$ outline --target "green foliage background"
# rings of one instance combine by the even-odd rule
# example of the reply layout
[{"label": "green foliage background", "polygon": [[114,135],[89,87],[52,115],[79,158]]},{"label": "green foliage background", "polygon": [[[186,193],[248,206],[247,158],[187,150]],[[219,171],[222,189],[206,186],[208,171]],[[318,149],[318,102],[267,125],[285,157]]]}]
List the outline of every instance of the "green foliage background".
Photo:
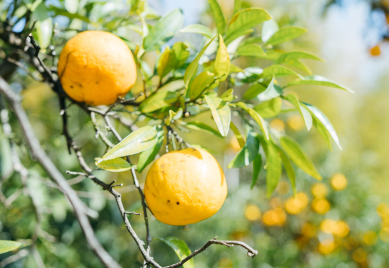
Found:
[{"label": "green foliage background", "polygon": [[[239,170],[239,180],[238,187],[230,189],[228,198],[220,211],[212,218],[191,226],[179,227],[167,226],[152,218],[151,223],[153,256],[162,264],[168,265],[177,258],[171,248],[156,238],[177,237],[186,242],[190,249],[194,250],[216,235],[221,239],[236,239],[244,241],[258,250],[260,254],[253,259],[246,257],[243,248],[212,247],[195,258],[195,267],[361,267],[389,267],[388,244],[380,239],[373,245],[364,244],[363,234],[368,231],[380,232],[382,220],[375,211],[381,199],[372,193],[380,193],[385,200],[388,183],[378,178],[387,178],[388,169],[383,167],[383,159],[387,159],[388,145],[381,133],[389,133],[381,123],[386,110],[385,100],[389,97],[385,91],[376,91],[362,97],[356,97],[346,93],[329,91],[311,86],[307,89],[301,88],[294,90],[300,99],[318,106],[334,123],[335,129],[340,129],[340,139],[344,148],[342,152],[337,149],[329,153],[325,143],[316,132],[310,133],[285,126],[285,132],[297,140],[312,158],[326,185],[330,190],[329,179],[335,172],[343,172],[348,179],[348,187],[342,192],[331,190],[328,198],[332,209],[324,215],[317,214],[309,206],[299,215],[287,215],[286,223],[281,226],[266,226],[261,220],[249,221],[244,215],[247,204],[256,204],[263,213],[273,208],[266,196],[266,172],[262,170],[255,187],[251,191],[252,166]],[[33,162],[26,151],[20,151],[23,163],[36,176],[29,179],[34,196],[46,213],[42,228],[57,239],[54,243],[44,239],[39,240],[38,249],[47,267],[102,267],[95,255],[88,250],[82,233],[65,198],[58,190],[47,185],[49,180],[39,166]],[[90,28],[111,31],[124,39],[134,51],[140,40],[141,24],[132,25],[131,20],[139,7],[136,2],[110,1],[115,10],[106,9],[107,2],[80,2],[77,9],[72,10],[78,1],[67,1],[58,3],[45,3],[49,17],[39,17],[42,13],[36,12],[40,31],[34,32],[43,49],[54,42],[56,53],[60,52],[62,45],[79,30]],[[24,105],[45,149],[63,173],[67,170],[79,170],[76,158],[67,152],[65,141],[62,136],[57,99],[48,87],[35,82],[20,70],[12,79],[14,88],[23,88]],[[118,211],[113,201],[91,182],[87,180],[73,186],[91,208],[99,212],[99,218],[91,221],[99,239],[108,252],[125,267],[140,267],[143,260],[130,236],[125,229]],[[28,199],[21,196],[8,208],[0,204],[0,240],[25,240],[27,244],[34,230],[35,217]],[[318,227],[323,219],[345,220],[350,228],[350,235],[358,239],[358,247],[346,249],[343,240],[337,242],[337,249],[327,256],[319,253],[317,247],[329,235],[319,231],[303,246],[299,243],[305,222],[309,222]],[[95,157],[103,155],[106,147],[93,138],[94,130],[85,113],[76,107],[69,107],[71,134],[84,150],[87,163],[93,163]],[[227,165],[234,151],[228,143],[235,139],[231,133],[224,141],[207,133],[192,135],[180,132],[189,144],[199,144],[218,153],[217,158],[223,164],[228,177]],[[220,34],[225,28],[219,20],[213,20],[210,15],[218,16],[215,9],[202,14],[202,21],[206,21],[213,30],[210,35],[208,28],[196,29],[203,32],[205,37],[202,42],[197,44],[200,35],[192,37],[198,52],[206,43],[205,38],[215,36],[217,28]],[[256,54],[252,57],[239,58],[233,63],[239,66],[254,66],[267,61],[255,46],[240,50],[241,55]],[[286,15],[275,17],[280,25],[308,26],[304,23],[305,15],[300,16],[294,10],[285,8],[281,13]],[[310,204],[314,197],[309,191],[316,180],[296,169],[297,191],[307,192]],[[315,46],[321,45],[309,40],[314,34],[284,45],[289,50],[316,50]],[[132,187],[124,188],[123,198],[129,211],[140,209],[139,200]],[[50,41],[52,15],[60,15],[68,30]],[[112,173],[97,171],[100,177],[108,182],[114,179],[129,186],[130,172]],[[7,197],[22,186],[18,173],[1,186],[4,193]],[[140,237],[145,237],[142,217],[132,217],[131,221]],[[210,112],[198,114],[193,120],[204,122],[216,129]],[[12,267],[35,267],[35,261],[29,256],[9,266]],[[367,261],[358,263],[353,255],[357,248],[363,248],[368,254]],[[290,187],[288,192],[277,191],[272,195],[285,200],[293,194]],[[155,64],[158,58],[156,54],[145,57],[145,66]],[[148,19],[157,19],[159,14],[145,8]],[[6,171],[9,159],[2,157],[2,175]],[[242,97],[247,87],[243,86],[233,94]],[[276,116],[286,122],[291,115],[282,113]],[[7,144],[2,140],[2,155],[7,155]],[[233,9],[222,5],[225,14],[231,14]],[[12,119],[12,128],[18,133],[18,124]],[[260,3],[262,7],[272,10],[272,5]],[[312,69],[320,71],[324,68],[314,64]],[[2,1],[0,10],[4,10],[8,3]],[[12,253],[0,254],[1,261]],[[136,87],[132,91],[134,95],[143,89]],[[124,136],[127,132],[118,125],[118,129]],[[139,176],[142,182],[146,173],[147,169]],[[153,71],[145,67],[142,74]],[[370,164],[372,155],[376,160],[374,165]],[[284,173],[281,181],[288,181]],[[254,5],[244,2],[243,7]],[[284,84],[291,80],[279,80]],[[336,61],[327,65],[336,66]],[[253,78],[243,76],[241,80]],[[345,112],[347,108],[353,112]],[[354,83],[349,86],[354,89]]]}]

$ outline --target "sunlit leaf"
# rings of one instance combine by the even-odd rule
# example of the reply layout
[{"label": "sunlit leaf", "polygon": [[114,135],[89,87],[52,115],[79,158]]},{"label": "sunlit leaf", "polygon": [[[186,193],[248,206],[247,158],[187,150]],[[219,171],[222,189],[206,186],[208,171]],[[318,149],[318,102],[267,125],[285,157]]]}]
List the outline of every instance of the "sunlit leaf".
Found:
[{"label": "sunlit leaf", "polygon": [[296,185],[295,176],[296,178],[295,172],[290,160],[287,156],[282,150],[282,149],[277,146],[278,149],[282,160],[282,163],[290,181],[293,191],[294,194],[296,194]]},{"label": "sunlit leaf", "polygon": [[193,100],[199,97],[204,91],[206,89],[213,83],[215,79],[215,75],[214,74],[209,72],[210,71],[203,71],[195,78],[190,86],[189,91],[189,96],[191,100]]},{"label": "sunlit leaf", "polygon": [[[175,251],[175,252],[181,261],[182,260],[191,254],[191,252],[185,242],[177,238],[173,237],[169,237],[165,238],[160,238],[159,240],[165,243]],[[183,264],[183,268],[194,268],[194,262],[193,258]]]},{"label": "sunlit leaf", "polygon": [[77,0],[65,0],[65,7],[68,12],[72,14],[76,13],[78,9],[79,3],[79,1]]},{"label": "sunlit leaf", "polygon": [[283,92],[282,88],[279,86],[275,84],[275,79],[273,76],[273,78],[269,84],[265,91],[258,95],[258,99],[262,101],[266,101],[277,97],[281,95]]},{"label": "sunlit leaf", "polygon": [[227,136],[229,130],[231,119],[231,112],[229,107],[228,104],[218,97],[216,96],[209,95],[205,95],[205,99],[212,113],[214,119],[222,136]]},{"label": "sunlit leaf", "polygon": [[218,80],[222,81],[226,80],[227,77],[229,73],[230,67],[230,60],[228,52],[223,40],[222,36],[219,33],[219,46],[216,57],[214,65],[214,68],[215,76],[221,78]]},{"label": "sunlit leaf", "polygon": [[174,80],[170,82],[165,84],[161,87],[160,87],[158,91],[177,91],[185,88],[185,84],[184,84],[183,80]]},{"label": "sunlit leaf", "polygon": [[324,62],[324,60],[317,56],[311,53],[299,51],[291,51],[293,52],[288,52],[284,54],[283,54],[277,59],[276,63],[280,63],[287,62],[291,60],[302,59],[307,59],[320,61]]},{"label": "sunlit leaf", "polygon": [[239,56],[258,57],[258,58],[265,57],[266,55],[266,54],[260,45],[256,44],[249,44],[239,48],[236,52],[237,55]]},{"label": "sunlit leaf", "polygon": [[52,19],[50,18],[48,18],[42,21],[37,21],[35,26],[37,30],[38,41],[40,46],[43,48],[47,48],[50,44],[52,35]]},{"label": "sunlit leaf", "polygon": [[218,137],[222,138],[221,134],[218,131],[204,123],[199,121],[192,121],[187,123],[186,127],[190,129],[202,131],[212,134]]},{"label": "sunlit leaf", "polygon": [[236,77],[242,82],[246,83],[253,82],[257,81],[260,77],[262,75],[263,71],[261,68],[255,67],[249,67],[243,70],[245,71],[243,72],[238,73]]},{"label": "sunlit leaf", "polygon": [[281,28],[268,39],[266,43],[272,45],[276,45],[287,42],[298,37],[307,31],[306,29],[300,27],[292,26],[286,26]]},{"label": "sunlit leaf", "polygon": [[167,14],[161,18],[153,28],[149,31],[148,35],[144,38],[143,46],[146,51],[152,51],[158,48],[172,38],[181,28],[183,24],[183,20],[184,20],[182,11],[179,9],[175,9]]},{"label": "sunlit leaf", "polygon": [[280,97],[277,97],[270,100],[264,102],[254,107],[254,110],[260,114],[263,118],[267,118],[274,117],[280,113],[281,111],[281,109],[282,101]]},{"label": "sunlit leaf", "polygon": [[262,168],[262,158],[260,154],[257,154],[253,161],[253,171],[252,178],[251,189],[253,189],[259,177],[259,174]]},{"label": "sunlit leaf", "polygon": [[314,118],[316,122],[316,124],[319,124],[323,125],[330,135],[334,141],[337,146],[342,150],[338,136],[333,126],[330,121],[325,114],[316,107],[307,103],[302,102],[302,106],[303,105],[310,111]]},{"label": "sunlit leaf", "polygon": [[211,11],[215,20],[217,29],[218,30],[218,34],[224,34],[226,26],[225,18],[224,17],[221,9],[217,1],[218,0],[208,0],[208,2],[210,6]]},{"label": "sunlit leaf", "polygon": [[277,147],[270,141],[268,142],[264,142],[263,145],[266,157],[266,167],[265,165],[266,173],[267,195],[269,198],[276,188],[280,180],[282,173],[282,160],[281,155]]},{"label": "sunlit leaf", "polygon": [[242,0],[235,0],[234,3],[234,13],[233,13],[234,15],[239,12],[239,11],[241,8]]},{"label": "sunlit leaf", "polygon": [[155,111],[161,108],[169,106],[173,103],[175,103],[178,99],[178,95],[176,92],[166,91],[158,91],[158,92],[152,95],[142,102],[139,108],[141,112],[146,113]]},{"label": "sunlit leaf", "polygon": [[302,78],[298,80],[293,81],[289,83],[284,87],[287,87],[301,85],[315,85],[331,87],[341,89],[347,91],[351,93],[355,93],[352,90],[346,87],[336,83],[324,77],[317,75],[313,75],[315,76],[310,76]]},{"label": "sunlit leaf", "polygon": [[8,252],[13,251],[23,246],[25,244],[20,243],[20,242],[5,240],[0,240],[0,254]]},{"label": "sunlit leaf", "polygon": [[279,29],[277,22],[273,19],[266,21],[263,24],[262,29],[261,40],[266,43],[272,35],[273,36]]},{"label": "sunlit leaf", "polygon": [[125,159],[121,158],[113,158],[115,159],[103,160],[97,160],[95,163],[99,168],[113,172],[121,172],[126,171],[136,166],[128,163]]},{"label": "sunlit leaf", "polygon": [[189,56],[190,54],[188,48],[189,47],[182,42],[176,42],[172,47],[172,51],[174,52],[176,60],[176,64],[175,69],[177,69],[183,65]]},{"label": "sunlit leaf", "polygon": [[105,154],[102,158],[102,160],[108,160],[125,156],[133,155],[144,151],[153,146],[157,143],[157,132],[155,127],[150,126],[146,126],[136,130],[130,134]]},{"label": "sunlit leaf", "polygon": [[265,10],[258,8],[249,8],[240,11],[232,17],[227,29],[226,38],[226,43],[230,43],[232,41],[236,38],[246,33],[246,31],[250,30],[255,26],[262,23],[272,18]]},{"label": "sunlit leaf", "polygon": [[161,55],[158,61],[157,66],[157,72],[161,79],[171,71],[173,70],[177,63],[175,53],[167,46],[164,51]]},{"label": "sunlit leaf", "polygon": [[224,101],[229,102],[233,100],[234,98],[233,93],[233,89],[230,89],[226,91],[219,97]]},{"label": "sunlit leaf", "polygon": [[266,138],[269,139],[269,132],[267,127],[266,122],[254,109],[250,108],[247,107],[245,103],[241,102],[237,103],[236,104],[236,105],[244,109],[254,120],[259,126],[264,134],[265,134]]},{"label": "sunlit leaf", "polygon": [[281,63],[289,67],[295,68],[303,71],[311,75],[312,73],[312,71],[309,66],[302,61],[298,59],[293,59],[295,60],[289,60],[285,62]]},{"label": "sunlit leaf", "polygon": [[292,75],[302,78],[303,77],[294,71],[284,66],[275,64],[265,68],[264,70],[263,68],[263,77],[267,77],[268,78],[273,76],[278,77]]},{"label": "sunlit leaf", "polygon": [[244,70],[239,67],[231,63],[230,64],[230,73],[234,73],[243,72],[243,71]]},{"label": "sunlit leaf", "polygon": [[196,57],[192,62],[187,68],[184,75],[184,82],[187,88],[188,86],[190,81],[197,67],[199,61],[205,51],[212,42],[216,37],[217,35],[216,36],[212,38],[204,48],[200,51]]},{"label": "sunlit leaf", "polygon": [[258,154],[259,146],[259,139],[257,138],[257,134],[253,132],[249,132],[244,145],[227,166],[229,168],[240,168],[246,166],[248,166],[255,158]]},{"label": "sunlit leaf", "polygon": [[153,162],[155,158],[159,152],[162,146],[164,139],[164,133],[163,129],[159,128],[158,130],[157,128],[157,141],[155,145],[144,151],[140,153],[139,158],[137,165],[137,170],[138,172],[142,172],[151,162]]},{"label": "sunlit leaf", "polygon": [[238,129],[235,124],[231,121],[230,126],[231,130],[233,131],[238,142],[241,148],[244,146],[245,142],[245,141],[244,137],[243,137]]},{"label": "sunlit leaf", "polygon": [[207,38],[212,38],[212,33],[211,29],[203,25],[199,24],[191,24],[193,25],[189,25],[179,31],[181,32],[192,33],[196,33],[201,34],[204,36],[209,37]]},{"label": "sunlit leaf", "polygon": [[266,90],[266,87],[259,83],[256,83],[247,89],[243,96],[243,98],[248,99],[254,98],[258,96],[258,95]]},{"label": "sunlit leaf", "polygon": [[311,176],[318,180],[322,179],[321,175],[318,172],[309,157],[303,149],[296,141],[289,137],[285,136],[284,136],[280,138],[280,143],[282,147],[286,153],[297,166],[306,173]]},{"label": "sunlit leaf", "polygon": [[291,94],[287,94],[284,98],[293,104],[297,109],[303,118],[304,121],[308,130],[310,130],[312,126],[312,118],[311,114],[305,107],[301,106],[299,101],[297,97],[295,95]]}]

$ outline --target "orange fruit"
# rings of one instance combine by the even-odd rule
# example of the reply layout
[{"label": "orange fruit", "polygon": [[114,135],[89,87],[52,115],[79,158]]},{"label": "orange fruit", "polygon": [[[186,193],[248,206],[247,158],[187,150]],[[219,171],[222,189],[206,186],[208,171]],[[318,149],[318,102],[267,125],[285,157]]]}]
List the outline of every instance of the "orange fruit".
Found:
[{"label": "orange fruit", "polygon": [[65,91],[73,100],[91,105],[109,105],[114,103],[118,97],[124,97],[135,83],[137,74],[135,62],[131,51],[124,41],[111,33],[100,31],[86,31],[76,35],[67,42],[60,55],[58,65],[58,73],[62,86]]},{"label": "orange fruit", "polygon": [[381,50],[379,45],[377,45],[373,47],[370,49],[370,52],[371,56],[379,56],[381,54]]},{"label": "orange fruit", "polygon": [[187,148],[187,149],[170,152],[157,159],[148,172],[146,179],[144,192],[147,203],[154,216],[161,222],[171,225],[185,225],[199,222],[212,216],[219,210],[224,202],[227,195],[227,187],[223,171],[214,157],[209,153],[201,149]]}]

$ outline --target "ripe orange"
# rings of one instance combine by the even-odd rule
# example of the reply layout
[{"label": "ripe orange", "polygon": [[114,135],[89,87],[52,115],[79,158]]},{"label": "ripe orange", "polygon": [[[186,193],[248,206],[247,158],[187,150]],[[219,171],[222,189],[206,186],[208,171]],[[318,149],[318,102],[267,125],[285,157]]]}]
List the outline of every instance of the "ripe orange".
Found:
[{"label": "ripe orange", "polygon": [[78,34],[67,42],[60,55],[58,65],[58,74],[62,85],[66,93],[73,99],[79,102],[84,102],[90,105],[108,105],[114,103],[118,97],[124,97],[135,83],[137,74],[136,67],[132,53],[124,41],[111,33],[99,31],[86,31]]},{"label": "ripe orange", "polygon": [[148,173],[146,179],[144,193],[148,206],[156,218],[161,222],[172,225],[185,225],[195,223],[208,218],[215,214],[221,207],[227,195],[227,187],[224,174],[220,166],[214,157],[204,150],[191,148],[169,152],[161,157],[153,164]]}]

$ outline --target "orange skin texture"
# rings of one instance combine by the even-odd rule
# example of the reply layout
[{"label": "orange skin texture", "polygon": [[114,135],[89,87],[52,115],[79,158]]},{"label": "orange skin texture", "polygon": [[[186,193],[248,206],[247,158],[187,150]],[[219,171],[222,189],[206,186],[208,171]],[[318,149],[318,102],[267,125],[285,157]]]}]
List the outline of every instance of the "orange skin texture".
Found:
[{"label": "orange skin texture", "polygon": [[227,186],[223,171],[214,157],[209,153],[201,149],[187,148],[187,149],[170,152],[157,159],[148,172],[146,179],[144,193],[148,206],[156,218],[162,222],[171,225],[184,225],[196,223],[212,216],[219,210],[224,202],[227,195]]},{"label": "orange skin texture", "polygon": [[111,33],[100,31],[86,31],[76,35],[67,42],[60,55],[58,65],[58,73],[63,88],[70,98],[79,102],[83,102],[89,105],[108,105],[112,104],[120,97],[124,97],[135,83],[137,74],[135,62],[131,51],[124,41]]}]

